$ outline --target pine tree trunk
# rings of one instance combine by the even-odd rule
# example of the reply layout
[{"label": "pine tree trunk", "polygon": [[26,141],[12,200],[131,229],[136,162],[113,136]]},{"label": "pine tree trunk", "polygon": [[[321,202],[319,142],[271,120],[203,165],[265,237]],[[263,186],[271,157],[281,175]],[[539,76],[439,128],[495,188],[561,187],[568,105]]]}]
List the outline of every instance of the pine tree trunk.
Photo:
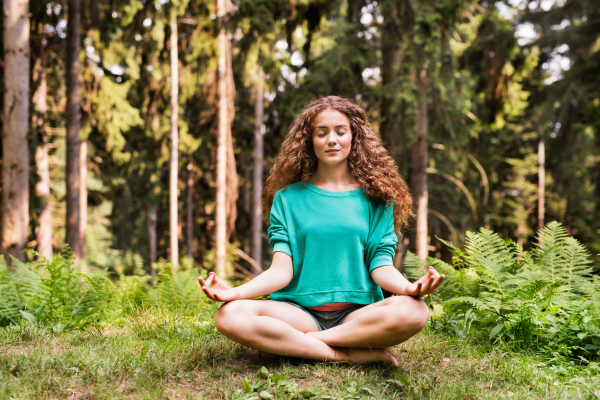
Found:
[{"label": "pine tree trunk", "polygon": [[27,137],[29,126],[29,95],[30,47],[29,40],[30,24],[28,16],[29,12],[29,1],[10,1],[4,0],[3,5],[4,81],[4,115],[2,141],[3,158],[2,163],[2,214],[1,249],[8,262],[11,255],[23,261],[25,256],[19,253],[24,249],[28,239],[29,217],[29,154]]},{"label": "pine tree trunk", "polygon": [[86,256],[86,239],[87,217],[87,156],[88,144],[87,140],[82,140],[80,148],[80,163],[79,167],[80,171],[80,226],[79,230],[80,236],[79,243],[81,254],[81,273],[87,273]]},{"label": "pine tree trunk", "polygon": [[428,199],[427,176],[426,172],[428,151],[427,145],[428,125],[426,71],[422,70],[417,78],[417,84],[419,92],[416,121],[416,128],[417,138],[411,150],[411,188],[416,204],[416,242],[415,249],[418,256],[423,259],[428,256],[428,234],[427,217]]},{"label": "pine tree trunk", "polygon": [[218,126],[217,155],[217,173],[216,184],[217,188],[216,199],[216,238],[215,242],[216,250],[216,260],[215,271],[218,276],[227,277],[226,264],[227,229],[226,212],[227,207],[226,200],[227,180],[226,176],[228,152],[228,138],[230,130],[228,114],[227,81],[228,39],[227,39],[223,20],[226,14],[226,0],[217,0],[217,18],[219,19],[220,27],[218,38],[218,42],[220,53],[218,65],[218,81],[217,94],[219,103]]},{"label": "pine tree trunk", "polygon": [[149,259],[151,266],[151,274],[153,277],[157,275],[156,274],[155,264],[157,260],[157,231],[156,233],[157,225],[157,209],[155,205],[152,205],[147,212],[147,227],[148,231],[149,247]]},{"label": "pine tree trunk", "polygon": [[393,90],[392,85],[396,77],[399,65],[401,50],[401,33],[398,9],[401,5],[395,0],[387,0],[382,3],[382,13],[384,20],[381,36],[382,75],[382,97],[381,116],[380,133],[382,140],[386,146],[389,146],[390,154],[394,156],[396,144],[396,134],[397,130],[394,129],[397,125],[394,120],[399,115],[393,113],[392,106],[395,100],[396,93]]},{"label": "pine tree trunk", "polygon": [[[262,265],[262,236],[263,226],[261,200],[263,187],[263,164],[264,154],[263,137],[264,101],[264,73],[261,67],[259,67],[256,89],[255,116],[255,126],[254,137],[255,141],[254,154],[254,195],[252,208],[253,212],[252,214],[253,218],[252,223],[253,227],[252,254],[252,258],[260,265]],[[261,270],[253,270],[256,275],[261,274]]]},{"label": "pine tree trunk", "polygon": [[543,229],[545,221],[545,144],[543,136],[540,134],[539,142],[538,147],[538,176],[539,180],[538,185],[538,228],[539,230]]},{"label": "pine tree trunk", "polygon": [[187,208],[186,213],[186,241],[187,255],[189,259],[193,258],[193,157],[189,153],[188,158],[187,172],[188,172],[186,189],[187,193],[187,200],[186,204]]},{"label": "pine tree trunk", "polygon": [[79,82],[80,64],[79,60],[80,42],[80,0],[68,0],[67,70],[67,122],[66,181],[66,242],[74,252],[77,260],[83,260],[83,250],[81,246],[81,235],[80,231],[81,225],[81,193],[80,189],[81,175],[80,171],[81,143],[79,134],[80,126],[80,107]]},{"label": "pine tree trunk", "polygon": [[[252,200],[252,180],[251,176],[253,171],[251,167],[254,161],[251,152],[246,152],[244,156],[244,183],[243,187],[244,195],[244,211],[250,218],[252,221]],[[246,234],[244,237],[243,247],[243,251],[247,254],[251,254],[251,244],[252,234]]]},{"label": "pine tree trunk", "polygon": [[49,205],[50,185],[49,162],[46,127],[47,97],[47,80],[44,61],[45,51],[45,37],[42,30],[41,38],[39,61],[36,65],[38,70],[34,72],[39,82],[38,87],[33,97],[34,111],[32,122],[32,129],[37,133],[38,141],[35,154],[36,167],[39,180],[36,184],[36,195],[39,200],[38,216],[39,226],[36,237],[37,245],[37,250],[41,255],[50,260],[53,256],[51,215]]},{"label": "pine tree trunk", "polygon": [[176,14],[172,10],[171,23],[170,49],[171,67],[171,107],[172,111],[171,120],[171,137],[170,160],[169,202],[170,216],[170,245],[172,269],[174,274],[177,273],[179,260],[178,239],[178,192],[177,188],[178,178],[178,61],[177,38],[177,29]]}]

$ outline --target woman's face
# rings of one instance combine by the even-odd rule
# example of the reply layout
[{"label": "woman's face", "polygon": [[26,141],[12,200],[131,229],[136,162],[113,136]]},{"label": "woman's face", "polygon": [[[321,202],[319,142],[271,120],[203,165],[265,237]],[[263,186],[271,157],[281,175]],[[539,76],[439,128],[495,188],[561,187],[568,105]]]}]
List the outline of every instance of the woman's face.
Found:
[{"label": "woman's face", "polygon": [[352,136],[349,119],[344,114],[332,109],[328,109],[321,112],[317,115],[312,135],[312,141],[316,157],[321,162],[328,164],[336,164],[347,158],[351,150]]}]

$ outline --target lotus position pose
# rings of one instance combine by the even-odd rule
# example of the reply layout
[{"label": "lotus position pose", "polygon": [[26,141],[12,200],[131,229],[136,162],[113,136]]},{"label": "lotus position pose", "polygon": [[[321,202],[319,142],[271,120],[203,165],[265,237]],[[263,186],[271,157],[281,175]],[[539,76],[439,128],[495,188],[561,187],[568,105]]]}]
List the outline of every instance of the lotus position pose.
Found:
[{"label": "lotus position pose", "polygon": [[[419,297],[435,291],[445,277],[430,267],[427,274],[413,283],[408,282],[392,264],[400,231],[412,214],[412,200],[405,183],[398,173],[396,164],[373,131],[364,110],[350,100],[330,95],[311,102],[296,119],[282,145],[262,194],[263,212],[271,217],[268,235],[274,253],[270,268],[245,284],[232,288],[211,272],[206,280],[198,278],[203,290],[210,299],[225,302],[214,315],[217,329],[230,339],[262,352],[325,361],[358,363],[378,361],[398,365],[397,360],[384,349],[404,342],[423,329],[429,317],[428,307]],[[270,293],[271,300],[247,300]],[[384,299],[381,288],[398,295]]]}]

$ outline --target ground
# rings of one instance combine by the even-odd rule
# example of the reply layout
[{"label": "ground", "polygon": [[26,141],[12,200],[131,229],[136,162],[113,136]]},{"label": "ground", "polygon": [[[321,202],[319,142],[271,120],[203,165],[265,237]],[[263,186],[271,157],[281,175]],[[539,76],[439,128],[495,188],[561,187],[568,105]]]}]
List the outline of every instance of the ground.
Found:
[{"label": "ground", "polygon": [[83,330],[57,333],[34,326],[26,320],[20,325],[0,329],[0,398],[27,399],[71,398],[76,399],[104,399],[115,398],[148,399],[172,398],[225,399],[235,398],[256,399],[326,398],[398,399],[600,399],[600,373],[586,369],[569,368],[528,355],[511,352],[501,346],[477,345],[456,337],[443,336],[428,328],[409,341],[389,350],[401,362],[398,368],[378,364],[362,365],[331,364],[284,357],[262,357],[255,351],[234,343],[219,334],[210,321],[210,315],[185,317],[174,311],[156,310],[129,317],[121,317],[111,322],[90,326]]}]

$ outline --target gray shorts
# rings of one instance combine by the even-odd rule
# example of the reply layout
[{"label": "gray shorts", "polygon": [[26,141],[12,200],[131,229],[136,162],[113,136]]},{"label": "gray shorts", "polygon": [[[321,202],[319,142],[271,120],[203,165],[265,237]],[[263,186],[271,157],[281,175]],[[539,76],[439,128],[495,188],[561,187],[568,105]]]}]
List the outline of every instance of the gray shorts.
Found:
[{"label": "gray shorts", "polygon": [[354,311],[366,306],[366,304],[356,304],[350,307],[344,309],[333,311],[322,311],[305,308],[298,304],[285,301],[282,302],[296,306],[310,315],[316,323],[320,331],[326,330],[342,324],[348,315]]}]

